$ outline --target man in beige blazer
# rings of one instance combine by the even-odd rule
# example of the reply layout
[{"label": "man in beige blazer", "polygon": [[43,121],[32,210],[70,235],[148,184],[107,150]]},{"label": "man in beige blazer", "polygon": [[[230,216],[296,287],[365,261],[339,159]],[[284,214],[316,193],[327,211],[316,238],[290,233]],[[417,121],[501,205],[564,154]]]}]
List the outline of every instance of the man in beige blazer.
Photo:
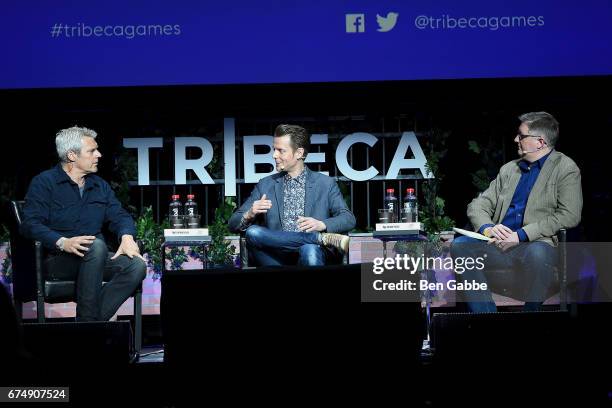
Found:
[{"label": "man in beige blazer", "polygon": [[[539,310],[554,277],[554,268],[557,262],[557,243],[555,234],[562,228],[572,228],[581,221],[582,195],[580,170],[574,161],[554,148],[559,136],[559,124],[553,116],[545,112],[525,113],[518,118],[521,122],[514,140],[517,146],[519,158],[503,165],[488,189],[468,205],[467,214],[475,230],[490,238],[488,244],[463,235],[455,239],[451,248],[453,258],[466,257],[485,257],[485,268],[481,270],[472,269],[458,275],[458,280],[486,283],[486,270],[490,268],[521,268],[525,271],[526,299],[524,310]],[[471,312],[489,312],[497,311],[489,290],[472,290],[464,293]]]}]

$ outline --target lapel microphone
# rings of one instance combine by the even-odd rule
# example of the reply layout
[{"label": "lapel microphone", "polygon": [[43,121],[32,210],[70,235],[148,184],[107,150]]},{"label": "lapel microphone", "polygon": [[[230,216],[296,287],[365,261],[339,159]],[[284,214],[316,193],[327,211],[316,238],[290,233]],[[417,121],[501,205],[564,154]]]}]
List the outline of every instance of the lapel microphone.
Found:
[{"label": "lapel microphone", "polygon": [[539,151],[540,149],[541,151],[543,147],[540,147],[534,150],[527,151],[523,150],[522,151],[523,154],[529,153],[533,153]]}]

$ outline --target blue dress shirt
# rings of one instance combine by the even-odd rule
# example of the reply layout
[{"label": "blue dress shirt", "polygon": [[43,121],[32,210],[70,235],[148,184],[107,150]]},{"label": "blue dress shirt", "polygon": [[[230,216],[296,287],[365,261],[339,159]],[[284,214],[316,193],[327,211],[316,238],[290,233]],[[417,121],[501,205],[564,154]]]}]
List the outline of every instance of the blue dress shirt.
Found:
[{"label": "blue dress shirt", "polygon": [[[527,242],[529,239],[522,227],[523,223],[524,214],[529,196],[532,189],[536,182],[544,163],[552,151],[535,162],[528,162],[525,160],[518,161],[518,165],[521,170],[521,177],[515,191],[509,207],[501,223],[513,231],[517,232],[520,242]],[[486,224],[480,227],[479,232],[483,233],[486,228],[494,226],[494,224]]]}]

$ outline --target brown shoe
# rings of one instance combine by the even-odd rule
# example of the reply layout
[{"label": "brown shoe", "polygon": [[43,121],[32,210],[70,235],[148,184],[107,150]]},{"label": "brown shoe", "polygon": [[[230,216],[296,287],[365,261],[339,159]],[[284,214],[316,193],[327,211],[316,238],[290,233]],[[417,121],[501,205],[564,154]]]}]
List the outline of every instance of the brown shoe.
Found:
[{"label": "brown shoe", "polygon": [[349,236],[335,233],[321,233],[321,239],[324,246],[330,247],[334,247],[343,253],[347,253],[349,248],[349,243],[350,239]]}]

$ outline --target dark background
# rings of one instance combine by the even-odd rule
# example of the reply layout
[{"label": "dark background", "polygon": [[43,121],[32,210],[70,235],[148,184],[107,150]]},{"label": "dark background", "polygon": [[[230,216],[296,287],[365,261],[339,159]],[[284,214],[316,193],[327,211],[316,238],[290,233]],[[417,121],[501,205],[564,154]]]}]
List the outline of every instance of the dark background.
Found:
[{"label": "dark background", "polygon": [[[491,179],[501,164],[517,157],[513,140],[519,123],[517,116],[525,112],[542,110],[553,114],[560,123],[560,140],[556,148],[576,161],[582,172],[584,204],[581,232],[583,240],[605,241],[610,222],[607,211],[611,203],[611,184],[608,167],[607,139],[612,132],[612,116],[609,102],[612,76],[597,77],[546,78],[301,84],[92,88],[0,91],[4,109],[2,156],[0,162],[2,199],[23,198],[32,177],[57,163],[54,141],[57,130],[75,125],[88,127],[97,131],[102,157],[99,174],[107,180],[117,179],[116,165],[120,162],[122,139],[126,137],[164,137],[164,147],[159,167],[151,154],[151,179],[173,180],[173,138],[177,136],[200,136],[208,138],[215,145],[220,144],[224,117],[235,117],[237,136],[272,133],[278,123],[294,123],[303,125],[312,133],[330,133],[330,145],[326,148],[328,161],[334,160],[334,137],[360,131],[372,133],[415,131],[421,143],[432,133],[446,134],[448,151],[440,163],[441,175],[440,196],[446,200],[446,213],[461,227],[466,224],[465,206],[479,192],[472,182],[471,173],[484,166],[479,156],[468,150],[468,139],[491,145],[489,171]],[[130,187],[130,201],[138,210],[151,204],[158,219],[166,214],[170,194],[193,192],[209,220],[222,196],[221,185],[205,189],[203,185]],[[365,200],[370,200],[370,227],[375,221],[375,212],[383,198],[383,182],[371,182],[370,196],[366,195],[364,183],[354,183],[353,209],[357,217],[359,230],[369,227]],[[363,146],[355,148],[355,169],[366,169]],[[380,142],[371,150],[372,164],[382,171],[376,155]],[[240,202],[245,199],[253,185],[240,185]],[[387,168],[396,148],[388,145]],[[136,158],[136,149],[128,149],[128,156]],[[333,174],[333,163],[322,168]],[[386,182],[387,186],[399,187],[398,182]],[[411,184],[403,181],[402,190]]]}]

